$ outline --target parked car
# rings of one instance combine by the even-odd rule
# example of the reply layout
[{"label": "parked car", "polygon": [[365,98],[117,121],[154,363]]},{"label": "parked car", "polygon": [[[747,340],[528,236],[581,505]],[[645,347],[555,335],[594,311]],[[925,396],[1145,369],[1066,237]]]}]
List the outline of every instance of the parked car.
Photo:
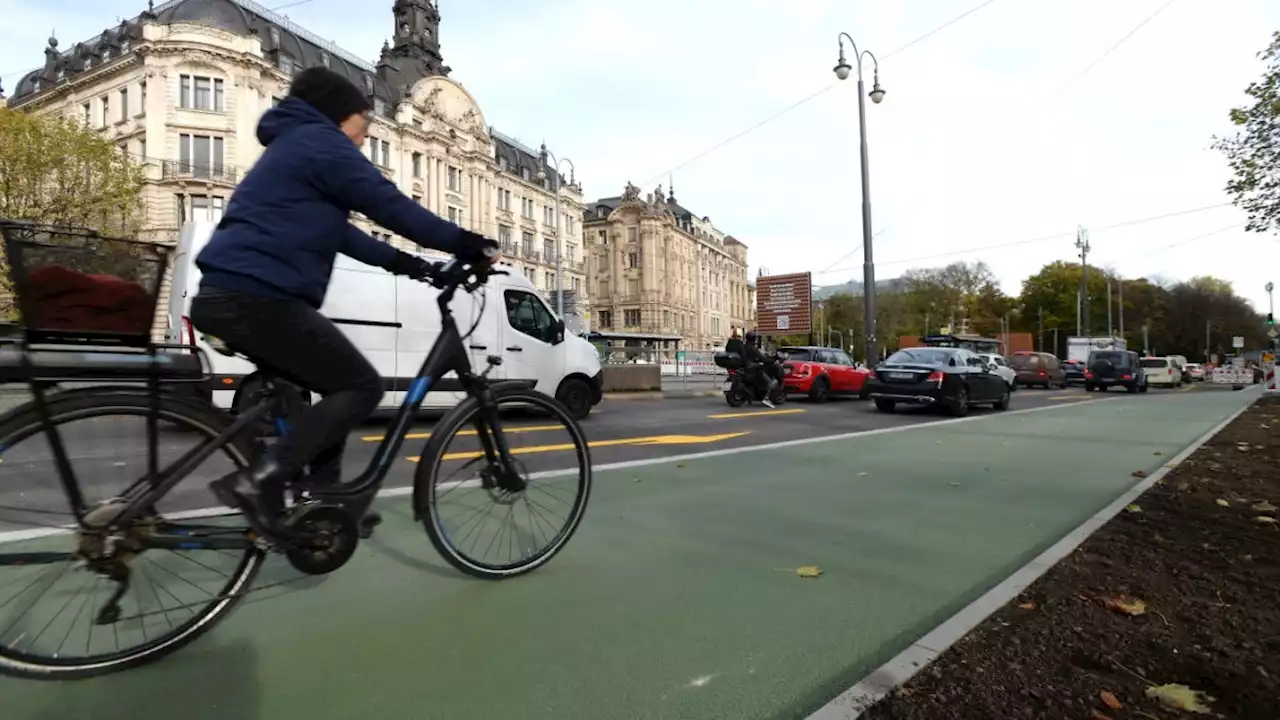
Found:
[{"label": "parked car", "polygon": [[1148,385],[1144,370],[1136,352],[1115,350],[1098,350],[1089,353],[1085,378],[1085,391],[1093,391],[1097,389],[1104,391],[1113,386],[1123,387],[1129,392],[1147,392]]},{"label": "parked car", "polygon": [[925,405],[942,408],[956,416],[964,416],[974,404],[990,404],[997,410],[1007,410],[1010,402],[1010,388],[1003,378],[992,372],[977,354],[961,348],[918,347],[898,351],[889,356],[866,381],[865,393],[881,412],[893,412],[898,404]]},{"label": "parked car", "polygon": [[1086,366],[1084,362],[1072,360],[1067,360],[1062,363],[1065,379],[1068,385],[1075,384],[1083,384],[1085,380],[1085,374]]},{"label": "parked car", "polygon": [[1017,373],[1013,368],[1009,366],[1004,357],[994,353],[979,353],[979,357],[987,364],[990,370],[1004,379],[1009,386],[1011,391],[1017,389],[1016,380]]},{"label": "parked car", "polygon": [[1184,369],[1192,382],[1203,382],[1206,378],[1206,371],[1203,365],[1196,363],[1188,363],[1184,365]]},{"label": "parked car", "polygon": [[1010,364],[1017,373],[1016,382],[1020,385],[1029,387],[1034,385],[1048,389],[1055,386],[1065,388],[1067,385],[1065,372],[1058,358],[1050,353],[1023,351],[1017,351],[1010,356]]},{"label": "parked car", "polygon": [[856,365],[842,349],[808,346],[779,347],[778,352],[783,359],[783,382],[786,393],[806,394],[812,402],[824,402],[833,395],[860,395],[871,372]]},{"label": "parked car", "polygon": [[1182,385],[1182,369],[1176,366],[1175,361],[1170,357],[1161,357],[1149,356],[1141,358],[1140,362],[1149,385],[1169,387],[1177,387]]}]

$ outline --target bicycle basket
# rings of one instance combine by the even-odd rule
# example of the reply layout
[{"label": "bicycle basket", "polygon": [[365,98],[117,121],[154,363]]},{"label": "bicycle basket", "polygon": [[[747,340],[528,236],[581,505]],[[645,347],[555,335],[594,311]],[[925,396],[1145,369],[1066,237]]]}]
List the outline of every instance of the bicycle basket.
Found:
[{"label": "bicycle basket", "polygon": [[142,347],[149,344],[169,247],[136,240],[104,237],[87,230],[0,220],[0,234],[3,238],[20,322],[28,342],[61,343],[119,344]]}]

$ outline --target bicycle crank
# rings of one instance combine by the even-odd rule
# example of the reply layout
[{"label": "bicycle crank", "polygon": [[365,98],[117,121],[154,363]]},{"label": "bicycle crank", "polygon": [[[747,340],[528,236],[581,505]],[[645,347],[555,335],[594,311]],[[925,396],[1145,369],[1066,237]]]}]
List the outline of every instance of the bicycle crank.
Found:
[{"label": "bicycle crank", "polygon": [[299,571],[311,575],[321,575],[330,573],[342,567],[353,555],[359,542],[360,526],[350,514],[340,506],[312,502],[292,507],[285,522],[291,531],[308,538],[306,543],[285,548],[284,553],[290,564]]}]

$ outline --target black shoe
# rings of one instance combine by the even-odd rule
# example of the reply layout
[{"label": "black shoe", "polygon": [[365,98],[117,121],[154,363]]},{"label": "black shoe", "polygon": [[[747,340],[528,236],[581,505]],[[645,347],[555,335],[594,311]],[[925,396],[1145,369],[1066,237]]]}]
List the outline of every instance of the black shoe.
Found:
[{"label": "black shoe", "polygon": [[359,535],[361,539],[367,539],[372,536],[375,528],[382,523],[382,518],[381,514],[375,511],[368,511],[361,519],[359,525]]},{"label": "black shoe", "polygon": [[222,503],[240,511],[256,532],[270,539],[295,539],[295,534],[284,525],[282,518],[285,510],[284,493],[285,484],[282,470],[274,461],[266,460],[258,465],[252,474],[239,471],[229,474],[210,483],[209,488]]}]

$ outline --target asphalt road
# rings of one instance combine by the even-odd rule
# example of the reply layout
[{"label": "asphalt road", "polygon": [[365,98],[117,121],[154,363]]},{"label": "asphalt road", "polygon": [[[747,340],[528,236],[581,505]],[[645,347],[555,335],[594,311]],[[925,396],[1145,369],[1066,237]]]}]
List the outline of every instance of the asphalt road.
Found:
[{"label": "asphalt road", "polygon": [[[871,402],[839,398],[820,405],[798,399],[771,410],[759,405],[731,408],[719,397],[660,399],[606,399],[583,423],[594,466],[713,450],[741,448],[768,443],[939,421],[947,416],[928,409],[901,409],[891,414],[878,411]],[[120,493],[147,468],[144,424],[140,418],[86,420],[65,426],[65,441],[73,455],[72,465],[90,501],[103,500]],[[0,487],[0,532],[35,525],[61,524],[66,505],[56,481],[48,444],[41,438],[31,438],[6,449],[0,463],[5,482]],[[508,441],[513,451],[531,473],[573,467],[571,440],[563,427],[542,417],[514,416],[508,419]],[[204,485],[232,469],[229,459],[215,455],[168,496],[160,510],[170,512],[217,506]],[[384,488],[409,487],[435,422],[430,417],[414,425],[384,481]],[[344,461],[344,478],[354,478],[370,465],[389,423],[384,421],[370,423],[351,435]],[[1092,398],[1079,387],[1062,390],[1023,389],[1012,395],[1011,410],[1072,403]],[[454,438],[447,449],[445,474],[462,472],[479,447],[473,434]],[[168,464],[195,445],[196,436],[165,431],[160,450],[160,465]],[[1155,390],[1137,400],[1194,389],[1190,386],[1179,391]],[[972,415],[996,413],[989,408],[974,408]]]}]

